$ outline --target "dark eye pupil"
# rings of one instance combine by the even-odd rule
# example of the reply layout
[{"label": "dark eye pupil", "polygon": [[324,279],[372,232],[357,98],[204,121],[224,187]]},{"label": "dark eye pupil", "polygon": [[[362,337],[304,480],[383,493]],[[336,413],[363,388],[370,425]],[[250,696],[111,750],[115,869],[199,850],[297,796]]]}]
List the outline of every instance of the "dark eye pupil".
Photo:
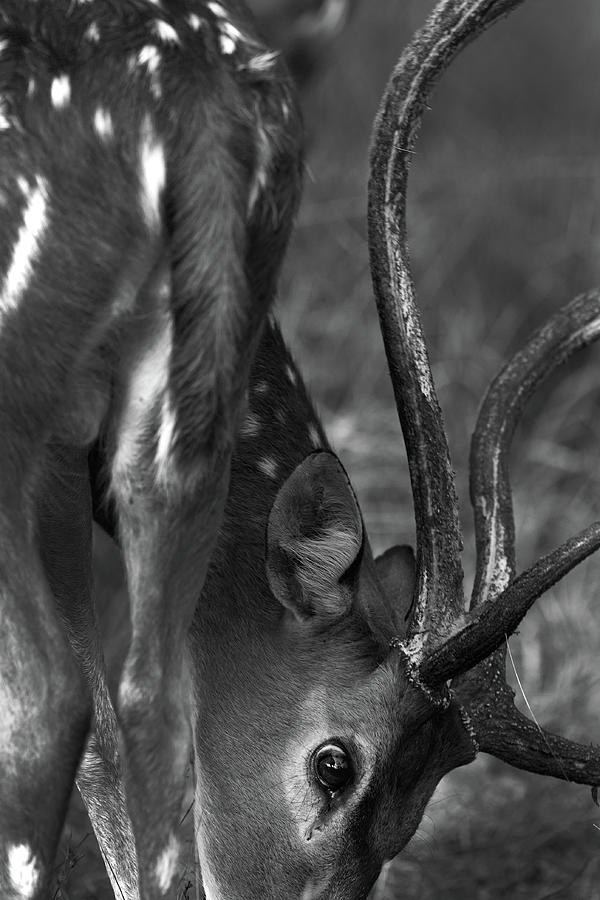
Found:
[{"label": "dark eye pupil", "polygon": [[322,746],[315,754],[315,770],[318,781],[326,789],[332,792],[338,791],[346,785],[352,776],[352,770],[349,757],[346,751],[338,745],[329,744]]}]

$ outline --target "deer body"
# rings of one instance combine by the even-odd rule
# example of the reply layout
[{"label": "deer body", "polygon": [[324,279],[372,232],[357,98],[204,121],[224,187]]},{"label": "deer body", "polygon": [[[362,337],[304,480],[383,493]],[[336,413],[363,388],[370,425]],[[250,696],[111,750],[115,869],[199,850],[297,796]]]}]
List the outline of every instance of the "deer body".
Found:
[{"label": "deer body", "polygon": [[[65,809],[90,722],[90,694],[101,682],[101,656],[93,632],[86,561],[67,540],[60,548],[53,535],[68,532],[69,509],[79,510],[78,522],[89,530],[89,487],[73,480],[84,449],[100,436],[106,450],[106,475],[116,507],[132,603],[133,636],[118,696],[128,804],[136,841],[143,897],[167,896],[175,872],[178,848],[173,832],[190,744],[187,656],[182,649],[219,525],[228,483],[230,453],[244,399],[252,356],[271,298],[297,199],[300,172],[299,127],[293,100],[273,54],[257,39],[241,4],[99,0],[93,3],[54,2],[0,3],[0,517],[0,589],[3,628],[0,634],[0,770],[0,893],[4,897],[43,897]],[[55,494],[51,503],[45,489],[50,479]],[[66,568],[71,585],[59,586]],[[72,570],[63,563],[73,550]],[[64,623],[76,653],[69,650]]]}]

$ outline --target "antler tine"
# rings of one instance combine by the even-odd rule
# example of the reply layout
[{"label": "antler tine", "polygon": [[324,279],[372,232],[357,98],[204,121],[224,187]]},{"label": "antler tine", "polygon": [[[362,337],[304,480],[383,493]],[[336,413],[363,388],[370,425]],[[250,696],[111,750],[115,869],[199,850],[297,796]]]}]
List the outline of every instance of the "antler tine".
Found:
[{"label": "antler tine", "polygon": [[471,497],[476,521],[477,567],[471,609],[460,629],[444,644],[432,652],[418,670],[423,682],[434,685],[453,677],[452,687],[468,716],[478,748],[522,769],[590,785],[600,784],[600,748],[581,745],[547,732],[523,715],[514,705],[514,693],[505,680],[505,642],[536,599],[600,545],[600,523],[593,524],[515,578],[514,526],[507,459],[514,430],[527,400],[547,376],[574,352],[600,337],[600,291],[577,298],[549,320],[507,365],[491,385],[481,409],[472,441],[471,464]]},{"label": "antler tine", "polygon": [[594,524],[538,562],[515,580],[514,528],[508,468],[508,454],[513,433],[526,402],[540,383],[575,351],[589,344],[600,336],[600,291],[578,297],[552,317],[510,361],[491,385],[481,409],[472,442],[471,461],[471,496],[475,516],[477,548],[477,570],[470,612],[453,635],[429,653],[419,668],[421,678],[430,685],[439,684],[470,669],[503,644],[506,636],[514,631],[534,601],[545,591],[587,556],[600,547],[600,524]]},{"label": "antler tine", "polygon": [[491,386],[480,411],[471,446],[471,500],[474,512],[477,557],[476,574],[471,601],[472,608],[497,595],[508,583],[515,570],[514,529],[508,462],[509,449],[514,432],[525,405],[538,385],[574,352],[596,340],[600,332],[600,293],[591,292],[576,299],[562,309],[543,326],[505,368]]},{"label": "antler tine", "polygon": [[505,683],[491,702],[482,702],[476,678],[469,677],[476,671],[472,670],[461,682],[459,693],[460,701],[466,710],[478,750],[494,756],[515,767],[577,783],[592,786],[600,785],[600,748],[593,745],[582,745],[544,730],[517,709],[514,704],[513,693]]},{"label": "antler tine", "polygon": [[[514,693],[505,680],[505,648],[495,652],[465,674],[453,680],[452,688],[468,718],[472,735],[479,750],[490,754],[514,766],[537,773],[592,786],[600,785],[600,747],[579,744],[546,731],[518,710],[514,704]],[[495,621],[487,630],[482,652],[489,652],[497,643],[496,636],[500,634],[502,640],[511,633],[535,599],[592,552],[600,547],[600,523],[596,523],[534,565],[499,594],[496,601],[490,600],[474,609],[479,624],[473,628],[473,635],[489,613]],[[462,658],[457,641],[455,658]],[[463,658],[468,658],[469,647]],[[420,673],[425,680],[428,675]]]},{"label": "antler tine", "polygon": [[434,10],[424,29],[418,33],[401,57],[388,83],[375,125],[371,150],[369,192],[369,241],[372,275],[391,378],[407,451],[414,500],[417,537],[417,573],[414,610],[408,636],[412,641],[413,661],[418,661],[427,636],[436,644],[463,612],[462,571],[460,561],[461,541],[456,493],[446,437],[431,374],[411,278],[406,237],[406,195],[409,163],[420,120],[433,84],[463,47],[499,17],[518,5],[523,0],[443,0]]}]

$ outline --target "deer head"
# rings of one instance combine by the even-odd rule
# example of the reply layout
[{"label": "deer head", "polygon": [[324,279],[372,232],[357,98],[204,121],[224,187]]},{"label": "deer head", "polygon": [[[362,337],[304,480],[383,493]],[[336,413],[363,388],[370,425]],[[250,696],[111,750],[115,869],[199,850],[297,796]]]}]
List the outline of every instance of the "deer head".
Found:
[{"label": "deer head", "polygon": [[207,900],[287,897],[359,900],[367,895],[383,863],[403,848],[418,826],[429,797],[444,774],[473,760],[480,749],[522,768],[591,785],[600,783],[600,752],[544,732],[516,711],[504,674],[504,643],[536,598],[600,544],[600,525],[595,524],[516,577],[507,453],[517,420],[531,392],[558,363],[600,334],[600,295],[591,294],[577,300],[552,319],[504,369],[488,391],[474,434],[471,467],[477,538],[477,578],[469,609],[463,595],[457,503],[448,449],[415,303],[406,247],[405,206],[408,166],[421,112],[432,84],[468,40],[518,4],[519,0],[443,0],[398,62],[384,97],[373,138],[369,207],[371,266],[389,364],[408,454],[417,526],[416,564],[407,548],[393,548],[374,561],[356,498],[344,470],[330,448],[296,370],[272,321],[267,325],[253,368],[248,409],[233,457],[230,492],[225,517],[195,617],[189,645],[193,677],[196,785],[195,836]]}]

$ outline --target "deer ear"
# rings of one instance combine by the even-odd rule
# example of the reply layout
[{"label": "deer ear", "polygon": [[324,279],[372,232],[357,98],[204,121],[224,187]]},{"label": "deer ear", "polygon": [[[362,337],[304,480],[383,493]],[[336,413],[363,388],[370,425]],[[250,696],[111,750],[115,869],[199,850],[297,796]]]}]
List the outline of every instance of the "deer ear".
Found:
[{"label": "deer ear", "polygon": [[329,452],[317,452],[306,458],[292,473],[279,490],[270,513],[267,530],[267,577],[274,596],[300,620],[315,615],[337,618],[348,612],[352,603],[351,585],[345,577],[361,553],[363,542],[363,527],[360,511],[346,473],[335,455]]},{"label": "deer ear", "polygon": [[416,564],[413,549],[407,545],[401,545],[391,547],[375,559],[375,563],[377,574],[382,586],[386,602],[394,620],[403,635],[406,630],[406,622],[412,603],[414,593]]}]

